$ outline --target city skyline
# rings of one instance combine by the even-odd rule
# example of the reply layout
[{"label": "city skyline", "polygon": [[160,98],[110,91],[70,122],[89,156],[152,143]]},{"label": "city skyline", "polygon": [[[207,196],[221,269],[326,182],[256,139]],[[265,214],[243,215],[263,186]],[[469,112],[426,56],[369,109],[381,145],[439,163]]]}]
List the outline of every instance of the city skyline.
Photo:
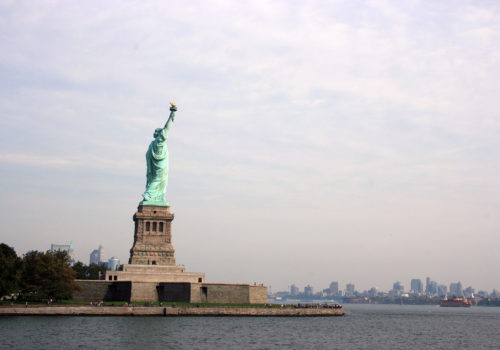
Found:
[{"label": "city skyline", "polygon": [[205,272],[207,281],[261,283],[283,290],[291,282],[318,286],[332,278],[354,283],[363,291],[375,285],[388,290],[395,281],[428,276],[437,281],[458,281],[490,291],[499,287],[498,247],[500,243],[500,118],[498,113],[500,4],[494,1],[451,0],[439,2],[397,1],[215,2],[81,1],[9,1],[0,3],[0,72],[0,229],[2,240],[22,254],[29,250],[47,250],[50,242],[73,242],[76,260],[85,261],[98,242],[104,246],[108,255],[127,262],[135,233],[132,219],[145,188],[146,173],[145,154],[155,129],[165,125],[171,101],[179,107],[167,141],[169,152],[169,185],[166,196],[173,214],[172,239],[177,263],[194,272]]},{"label": "city skyline", "polygon": [[[500,296],[499,290],[495,288],[490,291],[483,289],[470,286],[465,287],[460,281],[451,282],[447,285],[442,283],[431,280],[427,278],[431,284],[426,283],[424,288],[420,290],[413,289],[412,287],[408,288],[399,281],[394,281],[392,289],[387,290],[381,289],[375,286],[364,290],[356,288],[356,284],[351,282],[345,283],[345,288],[341,288],[342,284],[337,281],[330,282],[329,287],[317,289],[309,284],[305,285],[302,289],[297,285],[293,283],[289,286],[287,290],[270,291],[272,295],[307,296],[312,296],[321,294],[336,297],[375,296],[418,296],[437,297],[454,296],[459,297],[463,296],[468,297],[478,296],[482,297],[493,294]],[[412,279],[412,281],[423,281],[420,279]]]},{"label": "city skyline", "polygon": [[[413,291],[418,292],[420,288],[423,295],[426,293],[426,289],[430,282],[435,284],[434,289],[444,285],[447,291],[452,289],[450,286],[456,283],[459,283],[463,289],[473,287],[472,285],[466,283],[462,283],[461,280],[455,281],[434,281],[431,277],[427,276],[426,278],[413,277],[408,279],[409,283],[401,283],[402,291],[409,292]],[[108,257],[103,253],[104,248],[100,243],[98,249],[94,249],[89,253],[90,257],[89,264],[100,263],[106,264],[108,266],[114,262],[113,266],[116,268],[116,262],[120,265],[120,260],[113,256]],[[343,283],[338,281],[333,281],[329,282],[330,289],[333,283],[336,283],[338,290],[344,291],[350,288],[347,286],[352,285],[353,291],[364,292],[374,288],[380,291],[389,290],[375,285],[368,288],[360,288],[359,290],[354,287],[361,285],[365,286],[366,283],[354,281],[348,281]],[[73,249],[72,243],[68,244],[56,244],[52,243],[50,249],[52,251],[59,249],[68,250],[70,246],[72,256],[75,256],[75,252]],[[498,291],[500,289],[495,287],[491,290],[479,287],[474,289],[476,292],[485,291],[489,293],[494,291]],[[293,287],[297,288],[297,292],[299,292],[301,286],[295,283],[290,283],[286,289],[290,291]],[[326,289],[307,283],[302,288],[311,287],[314,289],[318,288],[315,292]],[[407,280],[401,279],[396,281],[392,284],[394,290],[394,284]],[[79,261],[85,263],[83,260],[72,260],[73,264]],[[434,292],[433,294],[443,295],[443,293]],[[282,292],[285,290],[275,290],[275,292]],[[343,284],[346,288],[341,288]],[[421,287],[415,287],[416,285]]]}]

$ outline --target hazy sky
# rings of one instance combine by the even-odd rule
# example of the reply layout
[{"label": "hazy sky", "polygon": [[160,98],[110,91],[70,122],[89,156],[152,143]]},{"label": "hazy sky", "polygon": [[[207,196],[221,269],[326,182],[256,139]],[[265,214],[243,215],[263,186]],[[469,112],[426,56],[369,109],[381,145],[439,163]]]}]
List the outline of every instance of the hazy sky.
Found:
[{"label": "hazy sky", "polygon": [[169,135],[170,168],[167,198],[175,215],[173,237],[177,261],[193,272],[205,272],[208,282],[256,282],[271,285],[273,291],[310,284],[318,291],[337,279],[343,288],[352,281],[360,291],[375,286],[387,291],[397,279],[408,289],[410,279],[429,277],[447,285],[455,280],[482,290],[500,289],[500,2],[495,1],[139,1],[2,1],[0,8],[0,240],[14,247],[20,255],[31,249],[48,250],[51,243],[73,243],[78,259],[88,264],[89,253],[102,243],[107,257],[116,256],[126,263],[133,240],[133,217],[145,186],[145,154],[155,128],[165,125],[170,100],[178,103],[178,113]]}]

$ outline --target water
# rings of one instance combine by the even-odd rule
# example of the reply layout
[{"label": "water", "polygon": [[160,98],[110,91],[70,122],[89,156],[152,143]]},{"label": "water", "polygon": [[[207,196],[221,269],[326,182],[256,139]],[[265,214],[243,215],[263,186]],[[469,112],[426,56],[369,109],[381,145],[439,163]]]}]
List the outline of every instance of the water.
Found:
[{"label": "water", "polygon": [[500,308],[475,307],[471,308],[440,308],[435,306],[363,305],[345,305],[346,317],[281,318],[277,317],[260,318],[244,317],[180,317],[176,318],[148,317],[0,317],[0,349],[60,349],[64,348],[101,349],[500,349]]}]

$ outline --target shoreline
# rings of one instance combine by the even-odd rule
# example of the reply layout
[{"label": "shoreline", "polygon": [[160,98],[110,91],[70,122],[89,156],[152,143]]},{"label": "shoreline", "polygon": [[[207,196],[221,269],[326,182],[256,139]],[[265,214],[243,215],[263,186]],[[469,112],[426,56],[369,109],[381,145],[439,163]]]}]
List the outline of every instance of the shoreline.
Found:
[{"label": "shoreline", "polygon": [[277,308],[255,307],[236,307],[226,306],[220,307],[166,306],[168,307],[156,306],[149,307],[141,306],[27,306],[9,307],[0,307],[0,316],[162,316],[166,317],[179,316],[246,316],[267,317],[271,316],[286,317],[343,316],[345,312],[343,308]]}]

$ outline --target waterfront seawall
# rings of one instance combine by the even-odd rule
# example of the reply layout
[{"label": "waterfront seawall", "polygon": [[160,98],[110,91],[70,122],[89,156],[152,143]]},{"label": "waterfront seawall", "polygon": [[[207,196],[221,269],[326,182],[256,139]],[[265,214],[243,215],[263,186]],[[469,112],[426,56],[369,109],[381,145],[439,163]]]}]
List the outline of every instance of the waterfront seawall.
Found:
[{"label": "waterfront seawall", "polygon": [[182,306],[176,307],[142,307],[120,306],[52,306],[47,307],[43,306],[34,306],[30,307],[0,307],[0,316],[286,316],[290,317],[313,316],[344,316],[344,308],[297,308],[255,307],[230,307],[226,306],[222,307],[186,307]]}]

